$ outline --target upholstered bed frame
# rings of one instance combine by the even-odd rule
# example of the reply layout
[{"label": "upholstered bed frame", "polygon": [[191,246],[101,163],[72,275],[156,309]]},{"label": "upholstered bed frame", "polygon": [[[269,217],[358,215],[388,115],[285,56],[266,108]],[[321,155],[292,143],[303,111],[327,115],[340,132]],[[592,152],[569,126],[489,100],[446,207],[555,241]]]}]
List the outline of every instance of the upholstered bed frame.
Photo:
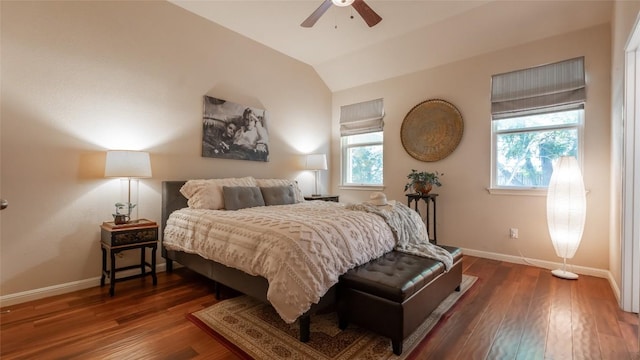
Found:
[{"label": "upholstered bed frame", "polygon": [[[433,310],[451,292],[459,289],[462,278],[462,253],[459,248],[445,247],[454,256],[454,266],[447,272],[439,261],[393,251],[358,267],[341,276],[340,282],[329,289],[325,295],[304,314],[300,318],[300,340],[304,342],[309,341],[310,331],[310,316],[320,310],[334,306],[340,309],[341,329],[350,321],[391,338],[394,354],[402,354],[402,342]],[[161,250],[166,262],[168,272],[172,271],[174,261],[217,282],[267,303],[268,282],[264,277],[250,275],[244,272],[201,257],[196,255],[178,251],[168,250],[162,245]],[[179,192],[185,181],[164,181],[162,189],[162,217],[161,224],[164,231],[168,217],[173,211],[187,207],[187,199]],[[389,277],[388,272],[398,276]],[[340,304],[337,303],[339,291]]]},{"label": "upholstered bed frame", "polygon": [[[268,285],[267,281],[264,277],[250,275],[244,272],[201,257],[197,255],[168,249],[161,245],[161,252],[166,261],[166,270],[170,273],[173,269],[173,260],[186,267],[217,282],[260,300],[268,303],[266,296]],[[162,216],[161,223],[163,231],[169,216],[175,210],[187,207],[187,199],[179,192],[185,181],[163,181],[162,186]],[[334,305],[336,301],[336,290],[337,286],[333,286],[321,299],[317,304],[299,318],[300,324],[300,340],[304,342],[308,341],[310,333],[310,315],[320,310]]]}]

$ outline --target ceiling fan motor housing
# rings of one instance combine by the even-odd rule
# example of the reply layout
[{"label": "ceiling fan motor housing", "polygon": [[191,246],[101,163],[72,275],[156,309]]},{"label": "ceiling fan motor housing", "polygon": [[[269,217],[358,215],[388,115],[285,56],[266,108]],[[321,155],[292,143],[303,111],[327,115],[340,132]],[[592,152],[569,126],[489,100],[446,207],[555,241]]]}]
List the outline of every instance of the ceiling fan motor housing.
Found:
[{"label": "ceiling fan motor housing", "polygon": [[337,6],[344,7],[349,6],[355,1],[353,0],[332,0],[332,3]]},{"label": "ceiling fan motor housing", "polygon": [[352,6],[360,15],[370,28],[379,23],[382,19],[377,13],[366,4],[364,0],[324,0],[321,4],[306,20],[301,23],[301,26],[309,28],[313,26],[324,13],[333,5],[341,7]]}]

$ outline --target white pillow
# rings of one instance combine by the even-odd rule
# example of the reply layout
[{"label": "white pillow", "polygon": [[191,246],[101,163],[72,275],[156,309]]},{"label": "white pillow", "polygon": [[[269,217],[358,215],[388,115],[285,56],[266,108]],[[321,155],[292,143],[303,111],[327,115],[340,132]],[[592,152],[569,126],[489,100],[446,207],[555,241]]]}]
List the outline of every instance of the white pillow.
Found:
[{"label": "white pillow", "polygon": [[268,187],[289,186],[289,185],[293,186],[296,203],[305,202],[304,197],[296,181],[287,179],[255,179],[258,187]]},{"label": "white pillow", "polygon": [[206,209],[217,210],[225,208],[223,192],[222,186],[232,187],[236,186],[253,187],[257,186],[256,181],[253,177],[249,176],[248,177],[238,178],[208,179],[188,180],[179,191],[188,199],[188,207],[196,209]]}]

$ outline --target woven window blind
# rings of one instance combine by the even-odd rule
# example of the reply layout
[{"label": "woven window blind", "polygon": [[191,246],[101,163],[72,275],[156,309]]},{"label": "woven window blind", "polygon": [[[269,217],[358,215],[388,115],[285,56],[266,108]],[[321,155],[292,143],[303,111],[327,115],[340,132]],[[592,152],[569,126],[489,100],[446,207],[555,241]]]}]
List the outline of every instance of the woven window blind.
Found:
[{"label": "woven window blind", "polygon": [[384,124],[383,120],[384,114],[384,109],[383,98],[342,106],[340,109],[340,132],[341,136],[347,136],[375,132],[382,131]]},{"label": "woven window blind", "polygon": [[491,112],[494,120],[517,116],[530,115],[547,111],[549,107],[565,106],[569,107],[583,103],[586,99],[584,64],[584,56],[573,59],[526,69],[496,75],[492,76]]}]

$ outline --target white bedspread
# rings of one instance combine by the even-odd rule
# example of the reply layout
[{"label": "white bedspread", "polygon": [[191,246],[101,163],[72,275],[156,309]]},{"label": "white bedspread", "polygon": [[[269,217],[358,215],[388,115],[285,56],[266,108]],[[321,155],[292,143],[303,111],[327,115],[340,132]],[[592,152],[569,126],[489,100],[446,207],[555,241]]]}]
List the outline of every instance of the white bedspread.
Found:
[{"label": "white bedspread", "polygon": [[267,298],[285,322],[292,323],[322,297],[330,287],[337,283],[339,276],[349,269],[378,257],[394,248],[395,240],[391,230],[380,216],[368,212],[347,210],[339,202],[309,201],[298,204],[249,208],[235,211],[191,209],[187,208],[171,213],[164,231],[163,245],[168,249],[193,253],[248,273],[266,278],[269,282]]},{"label": "white bedspread", "polygon": [[453,256],[446,250],[436,245],[430,243],[428,232],[425,224],[419,214],[404,204],[394,201],[388,205],[382,206],[377,206],[367,203],[346,205],[348,209],[363,211],[376,214],[383,218],[391,228],[396,237],[396,246],[394,250],[441,261],[444,265],[447,272],[453,267]]}]

